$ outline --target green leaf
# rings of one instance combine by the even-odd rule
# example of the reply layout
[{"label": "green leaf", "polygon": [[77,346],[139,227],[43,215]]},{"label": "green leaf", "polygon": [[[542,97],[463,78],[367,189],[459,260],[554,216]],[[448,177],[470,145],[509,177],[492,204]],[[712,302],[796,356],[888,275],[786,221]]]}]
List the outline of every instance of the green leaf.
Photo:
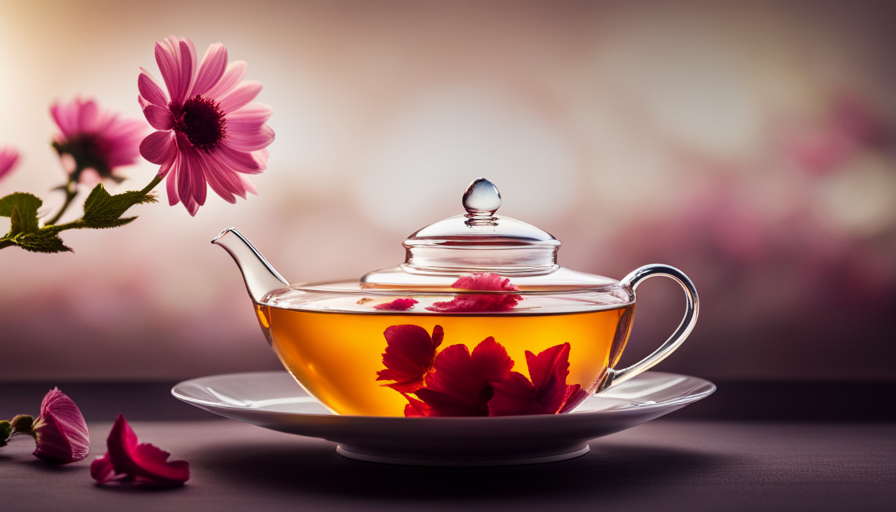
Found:
[{"label": "green leaf", "polygon": [[34,195],[26,193],[14,193],[0,199],[0,216],[6,216],[11,218],[11,229],[8,235],[16,235],[22,233],[32,233],[38,231],[39,227],[37,216],[37,212],[42,203],[42,201]]},{"label": "green leaf", "polygon": [[84,215],[82,221],[83,227],[99,229],[117,227],[133,221],[136,217],[120,218],[133,205],[157,202],[154,194],[135,191],[129,191],[119,194],[111,195],[107,192],[102,184],[98,184],[90,193],[84,204]]},{"label": "green leaf", "polygon": [[66,246],[58,235],[51,230],[42,230],[35,232],[21,234],[7,239],[12,243],[29,252],[51,253],[64,252],[73,252],[72,249]]},{"label": "green leaf", "polygon": [[20,205],[21,208],[32,208],[36,211],[42,204],[42,200],[32,194],[17,192],[0,198],[0,216],[11,217],[12,208],[16,205]]},{"label": "green leaf", "polygon": [[10,437],[12,430],[10,422],[6,420],[2,420],[0,423],[0,447],[5,446],[9,437]]}]

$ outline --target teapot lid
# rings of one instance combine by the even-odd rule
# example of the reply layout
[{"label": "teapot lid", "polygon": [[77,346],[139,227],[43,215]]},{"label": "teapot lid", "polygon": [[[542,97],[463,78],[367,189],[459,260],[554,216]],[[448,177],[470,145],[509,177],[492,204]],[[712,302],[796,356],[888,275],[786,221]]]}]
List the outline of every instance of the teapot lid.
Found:
[{"label": "teapot lid", "polygon": [[479,177],[470,183],[463,195],[462,203],[466,213],[453,216],[433,223],[411,234],[402,242],[406,250],[405,262],[399,266],[371,272],[362,277],[361,284],[364,288],[388,287],[421,288],[450,286],[460,275],[475,273],[492,273],[513,278],[516,285],[556,288],[578,288],[615,284],[616,280],[567,270],[557,265],[557,255],[561,242],[545,231],[522,221],[496,214],[501,204],[501,195],[497,187],[488,179]]}]

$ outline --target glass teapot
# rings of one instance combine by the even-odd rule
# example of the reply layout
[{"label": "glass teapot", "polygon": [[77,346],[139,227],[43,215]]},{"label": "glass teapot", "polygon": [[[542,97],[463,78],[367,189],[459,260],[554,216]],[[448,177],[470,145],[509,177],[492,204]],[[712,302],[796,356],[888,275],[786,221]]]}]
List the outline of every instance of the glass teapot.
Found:
[{"label": "glass teapot", "polygon": [[[561,242],[546,232],[521,221],[496,215],[502,197],[494,184],[482,177],[472,182],[462,196],[465,213],[434,222],[405,239],[406,260],[399,266],[373,271],[356,280],[290,285],[238,231],[228,228],[211,241],[228,251],[240,268],[262,330],[283,365],[306,391],[336,414],[421,417],[444,416],[496,416],[569,413],[588,396],[645,371],[667,357],[691,333],[698,316],[698,295],[690,279],[677,268],[657,263],[638,268],[620,281],[559,267],[556,258]],[[649,356],[628,368],[616,369],[631,329],[639,283],[653,276],[666,276],[678,282],[685,291],[686,309],[683,320],[671,337]]]}]

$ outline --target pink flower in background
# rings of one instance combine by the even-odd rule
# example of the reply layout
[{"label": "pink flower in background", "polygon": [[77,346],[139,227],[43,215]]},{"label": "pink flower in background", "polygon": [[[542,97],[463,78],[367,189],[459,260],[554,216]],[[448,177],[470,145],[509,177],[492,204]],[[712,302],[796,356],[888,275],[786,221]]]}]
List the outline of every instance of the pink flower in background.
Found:
[{"label": "pink flower in background", "polygon": [[[495,312],[508,311],[514,308],[522,298],[519,294],[497,293],[495,294],[458,294],[450,301],[434,303],[425,309],[436,312]],[[506,292],[519,291],[518,287],[512,284],[509,279],[493,273],[480,273],[462,277],[452,284],[452,288],[464,290],[479,291],[491,291]]]},{"label": "pink flower in background", "polygon": [[51,107],[51,113],[61,132],[54,137],[53,146],[60,155],[69,154],[76,164],[68,170],[73,182],[82,182],[82,171],[90,170],[95,174],[86,181],[98,181],[106,177],[118,182],[124,179],[114,174],[117,167],[133,164],[137,160],[140,141],[146,133],[145,125],[138,120],[122,119],[116,114],[99,107],[94,100],[77,98],[68,103],[56,102]]},{"label": "pink flower in background", "polygon": [[[88,428],[82,414],[76,404],[56,387],[46,394],[41,404],[40,415],[30,428],[31,432],[26,432],[34,436],[36,443],[36,450],[32,453],[37,457],[48,462],[59,464],[64,464],[83,460],[90,453]],[[14,428],[16,422],[14,418]]]},{"label": "pink flower in background", "polygon": [[804,126],[785,137],[783,146],[786,154],[803,169],[814,174],[824,174],[842,169],[847,161],[866,149],[883,149],[892,134],[880,117],[857,93],[842,90],[829,104],[826,119]]},{"label": "pink flower in background", "polygon": [[19,157],[18,151],[11,147],[0,147],[0,178],[1,178],[13,169],[18,161]]},{"label": "pink flower in background", "polygon": [[228,64],[227,49],[220,43],[212,44],[199,62],[195,47],[189,39],[172,36],[156,43],[155,56],[167,89],[167,94],[145,69],[138,78],[139,100],[147,120],[157,131],[146,137],[140,145],[140,152],[148,161],[160,165],[159,176],[167,176],[167,192],[171,206],[181,201],[192,216],[206,200],[207,183],[220,197],[233,204],[237,195],[245,199],[247,192],[258,193],[245,176],[259,173],[266,169],[268,154],[265,148],[274,141],[274,132],[266,123],[274,111],[268,106],[252,102],[261,90],[262,84],[252,81],[241,82],[248,67],[242,60]]},{"label": "pink flower in background", "polygon": [[119,413],[107,440],[108,452],[91,463],[90,470],[91,475],[96,481],[103,483],[116,478],[126,481],[139,481],[162,485],[181,485],[189,479],[189,464],[185,461],[167,461],[170,454],[148,443],[139,443],[136,435],[130,427],[123,415]]}]

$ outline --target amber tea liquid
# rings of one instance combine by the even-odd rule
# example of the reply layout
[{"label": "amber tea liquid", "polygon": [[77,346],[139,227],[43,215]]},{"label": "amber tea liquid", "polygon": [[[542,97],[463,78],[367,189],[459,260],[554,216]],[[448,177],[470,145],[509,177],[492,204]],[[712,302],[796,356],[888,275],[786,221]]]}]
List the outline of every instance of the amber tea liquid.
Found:
[{"label": "amber tea liquid", "polygon": [[382,355],[387,345],[383,332],[391,325],[417,324],[431,333],[436,324],[444,328],[444,339],[439,350],[454,344],[465,344],[471,350],[489,335],[506,348],[514,364],[513,370],[528,376],[525,351],[538,353],[552,346],[567,342],[571,343],[569,384],[578,384],[593,392],[608,369],[617,363],[629,334],[634,305],[614,309],[560,314],[405,314],[320,312],[283,309],[264,305],[256,305],[259,321],[280,360],[305,389],[338,414],[351,415],[402,416],[407,401],[401,394],[377,381],[377,372],[383,369]]}]

